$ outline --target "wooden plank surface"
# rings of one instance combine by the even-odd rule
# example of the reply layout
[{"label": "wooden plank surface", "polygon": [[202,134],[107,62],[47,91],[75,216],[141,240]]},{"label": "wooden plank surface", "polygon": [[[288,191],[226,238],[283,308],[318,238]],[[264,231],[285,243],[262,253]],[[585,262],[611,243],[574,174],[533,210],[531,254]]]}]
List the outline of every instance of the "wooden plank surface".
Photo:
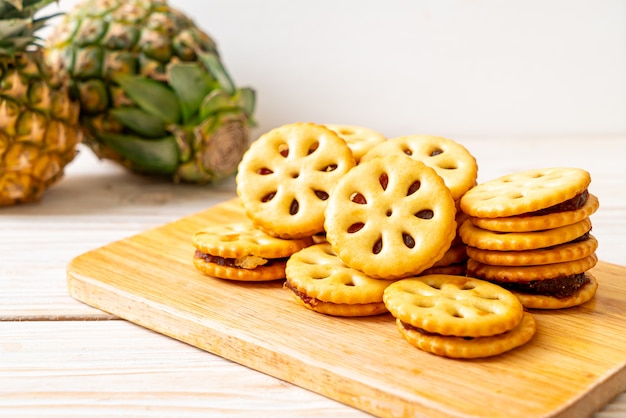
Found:
[{"label": "wooden plank surface", "polygon": [[239,416],[291,418],[295,416],[312,418],[321,416],[364,417],[362,412],[264,374],[253,372],[194,347],[146,330],[126,321],[50,321],[0,322],[0,417],[109,417],[113,416],[138,417],[210,417],[215,418]]},{"label": "wooden plank surface", "polygon": [[412,416],[418,414],[437,416],[583,416],[593,413],[626,388],[626,310],[622,309],[626,301],[626,268],[603,262],[593,270],[601,284],[596,299],[583,306],[562,311],[535,312],[539,330],[534,339],[524,347],[495,358],[473,361],[459,361],[437,357],[417,350],[401,339],[389,315],[367,318],[333,318],[309,311],[294,303],[289,292],[278,283],[245,284],[223,281],[202,275],[192,265],[191,234],[202,226],[234,220],[243,215],[239,202],[235,199],[196,214],[83,254],[68,265],[68,283],[71,294],[79,300],[148,328],[366,411],[383,416]]}]

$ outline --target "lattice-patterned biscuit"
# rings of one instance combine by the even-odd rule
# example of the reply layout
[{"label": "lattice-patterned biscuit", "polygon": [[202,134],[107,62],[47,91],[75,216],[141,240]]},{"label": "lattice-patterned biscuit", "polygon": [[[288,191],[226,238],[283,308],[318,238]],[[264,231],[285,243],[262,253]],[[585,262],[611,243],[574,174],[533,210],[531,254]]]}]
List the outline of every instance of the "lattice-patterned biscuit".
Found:
[{"label": "lattice-patterned biscuit", "polygon": [[474,187],[461,197],[461,209],[471,217],[482,218],[493,218],[506,217],[530,213],[556,205],[573,198],[587,190],[591,180],[590,175],[587,171],[577,168],[544,168],[519,172],[507,175],[485,182]]},{"label": "lattice-patterned biscuit", "polygon": [[475,158],[465,147],[453,140],[437,136],[423,135],[409,135],[390,139],[373,148],[361,158],[362,162],[376,158],[391,155],[407,155],[414,159],[422,162],[435,170],[443,179],[446,185],[450,189],[453,200],[457,200],[475,184],[477,176],[478,168]]},{"label": "lattice-patterned biscuit", "polygon": [[487,280],[491,280],[501,282],[527,282],[537,280],[553,279],[566,276],[570,276],[583,273],[592,268],[596,265],[598,260],[596,253],[581,259],[551,264],[523,266],[501,266],[484,264],[470,258],[467,262],[467,274],[476,277]]},{"label": "lattice-patterned biscuit", "polygon": [[551,213],[543,215],[533,216],[515,216],[500,218],[471,218],[472,222],[480,228],[498,232],[523,232],[545,230],[559,227],[576,223],[588,217],[597,211],[599,207],[599,201],[595,195],[589,194],[584,204],[579,209]]},{"label": "lattice-patterned biscuit", "polygon": [[367,276],[361,272],[346,266],[337,256],[328,243],[314,245],[304,249],[292,255],[287,262],[285,287],[291,289],[298,300],[308,308],[326,314],[338,316],[358,316],[373,315],[387,312],[383,302],[383,292],[393,282],[388,280],[378,280]]},{"label": "lattice-patterned biscuit", "polygon": [[469,246],[481,249],[503,251],[516,251],[529,250],[549,247],[572,241],[582,236],[591,230],[591,222],[589,218],[585,218],[577,223],[543,231],[501,233],[485,230],[476,226],[469,220],[465,221],[459,230],[459,234],[464,242]]},{"label": "lattice-patterned biscuit", "polygon": [[507,352],[523,345],[530,341],[536,332],[536,323],[533,316],[525,311],[518,325],[509,331],[493,336],[473,338],[449,336],[444,336],[436,334],[429,334],[408,326],[397,318],[396,322],[398,329],[403,337],[412,345],[424,351],[445,357],[466,359],[490,357]]},{"label": "lattice-patterned biscuit", "polygon": [[466,247],[467,255],[478,262],[485,264],[503,266],[526,266],[550,264],[558,263],[582,259],[595,253],[598,246],[598,242],[594,236],[590,235],[587,239],[580,241],[574,241],[547,248],[542,248],[533,250],[515,251],[503,251],[485,250],[472,247]]},{"label": "lattice-patterned biscuit", "polygon": [[192,238],[192,242],[196,250],[193,261],[196,268],[208,275],[229,280],[254,281],[277,280],[285,277],[286,257],[314,243],[310,237],[300,239],[288,240],[273,237],[256,228],[249,222],[236,222],[227,224],[219,224],[204,228],[195,232]]},{"label": "lattice-patterned biscuit", "polygon": [[510,292],[497,285],[475,278],[450,275],[428,275],[415,278],[402,279],[392,284],[385,290],[384,301],[390,313],[402,322],[430,333],[461,337],[484,337],[503,333],[515,327],[522,318],[523,308],[519,300]]},{"label": "lattice-patterned biscuit", "polygon": [[520,300],[524,307],[531,309],[563,309],[581,305],[593,299],[598,289],[598,282],[593,274],[586,272],[585,275],[589,280],[585,285],[579,288],[576,292],[569,296],[561,297],[556,297],[547,295],[533,294],[512,291]]},{"label": "lattice-patterned biscuit", "polygon": [[356,162],[358,163],[363,155],[372,148],[377,145],[386,141],[387,139],[384,135],[372,129],[365,127],[351,125],[337,124],[325,124],[323,125],[337,133],[341,138],[345,140],[350,149],[351,149]]},{"label": "lattice-patterned biscuit", "polygon": [[405,156],[398,155],[372,159],[358,165],[341,178],[330,197],[325,216],[326,237],[341,260],[349,266],[375,278],[394,279],[416,274],[431,266],[445,254],[456,234],[455,209],[449,190],[435,171],[424,164]]},{"label": "lattice-patterned biscuit", "polygon": [[356,164],[352,152],[344,140],[331,130],[323,126],[310,123],[293,123],[271,130],[252,143],[239,165],[237,177],[237,192],[243,204],[246,214],[258,228],[262,229],[268,234],[282,238],[300,238],[324,232],[324,210],[335,183]]}]

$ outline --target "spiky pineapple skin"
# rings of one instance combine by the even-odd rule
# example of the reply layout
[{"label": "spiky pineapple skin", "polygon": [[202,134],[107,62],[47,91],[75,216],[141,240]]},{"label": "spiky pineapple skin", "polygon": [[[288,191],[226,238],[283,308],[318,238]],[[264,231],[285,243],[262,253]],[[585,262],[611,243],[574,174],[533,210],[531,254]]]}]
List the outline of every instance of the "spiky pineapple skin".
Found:
[{"label": "spiky pineapple skin", "polygon": [[[98,157],[115,161],[135,172],[147,174],[158,174],[119,153],[102,139],[103,134],[130,134],[129,130],[113,116],[112,111],[119,108],[136,106],[114,80],[117,74],[139,75],[168,85],[167,65],[179,62],[200,62],[196,51],[208,51],[217,55],[216,43],[188,17],[162,0],[85,0],[69,11],[47,40],[47,59],[59,73],[68,73],[71,80],[73,94],[79,99],[81,107],[80,121],[85,133],[84,141]],[[250,120],[244,115],[233,112],[223,112],[217,120],[199,122],[193,126],[171,125],[168,130],[175,137],[180,156],[179,164],[175,172],[165,174],[176,182],[209,183],[232,174],[248,145]]]},{"label": "spiky pineapple skin", "polygon": [[79,104],[70,98],[68,89],[63,80],[54,75],[44,61],[41,49],[30,52],[18,53],[13,56],[0,56],[0,207],[39,201],[44,191],[63,177],[65,166],[75,158],[77,145],[82,139],[82,131],[78,122],[79,112]]}]

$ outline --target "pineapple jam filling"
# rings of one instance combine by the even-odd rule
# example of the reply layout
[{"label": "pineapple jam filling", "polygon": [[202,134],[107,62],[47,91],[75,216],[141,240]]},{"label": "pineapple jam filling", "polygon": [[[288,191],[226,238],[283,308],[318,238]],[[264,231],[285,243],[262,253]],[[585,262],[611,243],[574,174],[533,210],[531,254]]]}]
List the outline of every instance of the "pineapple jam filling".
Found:
[{"label": "pineapple jam filling", "polygon": [[220,266],[247,269],[253,269],[259,266],[270,266],[280,262],[286,262],[286,258],[274,259],[266,259],[256,256],[246,256],[235,258],[225,258],[204,253],[199,250],[195,251],[194,258],[203,260],[209,263],[219,264]]},{"label": "pineapple jam filling", "polygon": [[525,282],[500,282],[491,280],[491,282],[499,285],[507,290],[536,295],[544,295],[559,298],[563,298],[572,296],[583,286],[591,281],[585,273],[580,273],[553,279],[536,280]]},{"label": "pineapple jam filling", "polygon": [[[427,331],[425,329],[417,327],[403,321],[400,321],[402,325],[406,330],[411,331],[415,331],[427,336],[444,336],[445,338],[445,335],[440,334]],[[457,338],[462,338],[466,340],[472,340],[475,338],[466,336],[464,337],[459,337]]]},{"label": "pineapple jam filling", "polygon": [[[546,279],[523,282],[505,282],[489,279],[488,281],[499,285],[507,290],[530,294],[552,296],[558,298],[562,298],[571,296],[577,292],[583,286],[590,282],[589,278],[583,273],[551,279]],[[587,232],[568,243],[573,243],[582,242],[589,239],[591,233]],[[476,274],[476,278],[487,280],[486,278]],[[545,248],[548,249],[556,246]]]},{"label": "pineapple jam filling", "polygon": [[521,216],[538,216],[561,212],[573,211],[581,208],[586,202],[588,198],[588,190],[584,190],[584,191],[570,199],[552,206],[532,212],[520,215]]},{"label": "pineapple jam filling", "polygon": [[306,304],[310,306],[315,306],[319,300],[304,293],[299,290],[290,284],[289,280],[285,280],[284,287],[289,289]]}]

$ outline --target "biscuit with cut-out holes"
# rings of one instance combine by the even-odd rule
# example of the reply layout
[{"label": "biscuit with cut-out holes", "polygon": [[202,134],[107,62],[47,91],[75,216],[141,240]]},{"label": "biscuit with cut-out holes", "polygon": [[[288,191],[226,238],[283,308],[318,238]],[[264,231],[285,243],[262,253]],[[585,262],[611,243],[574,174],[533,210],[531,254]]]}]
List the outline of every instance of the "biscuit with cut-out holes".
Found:
[{"label": "biscuit with cut-out holes", "polygon": [[396,319],[396,325],[404,339],[414,346],[426,352],[445,357],[463,359],[483,358],[495,356],[515,349],[531,341],[536,332],[536,322],[530,313],[524,312],[523,316],[518,325],[508,331],[498,335],[474,338],[438,335],[425,332],[402,322],[400,319]]},{"label": "biscuit with cut-out holes", "polygon": [[249,222],[236,222],[224,224],[218,224],[204,228],[195,232],[192,237],[192,243],[196,249],[193,259],[194,266],[199,270],[208,275],[224,279],[246,281],[262,281],[283,279],[285,275],[286,260],[292,254],[312,244],[313,240],[309,237],[300,239],[288,240],[273,237],[256,228]]},{"label": "biscuit with cut-out holes", "polygon": [[452,275],[427,275],[419,277],[403,279],[392,284],[384,291],[383,300],[390,313],[402,322],[429,333],[460,337],[482,337],[500,334],[513,329],[520,321],[523,315],[523,307],[517,297],[507,290],[489,282],[471,277],[464,277]]},{"label": "biscuit with cut-out holes", "polygon": [[414,159],[422,162],[435,170],[437,174],[443,178],[444,182],[449,189],[454,200],[460,199],[476,182],[478,168],[475,158],[466,148],[456,141],[438,136],[424,135],[409,135],[390,139],[374,147],[361,158],[362,163],[375,158],[391,155],[407,155]]},{"label": "biscuit with cut-out holes", "polygon": [[543,215],[523,216],[514,216],[499,218],[471,218],[473,224],[483,229],[499,232],[527,232],[551,229],[573,224],[582,220],[590,216],[598,210],[599,206],[599,201],[594,194],[589,194],[580,207],[571,210],[549,213]]},{"label": "biscuit with cut-out holes", "polygon": [[459,229],[459,234],[463,242],[469,246],[487,250],[508,251],[515,251],[530,250],[549,247],[572,241],[582,236],[590,231],[592,226],[591,222],[589,218],[585,218],[577,223],[543,231],[519,232],[512,232],[506,233],[489,231],[478,227],[470,220],[466,220]]},{"label": "biscuit with cut-out holes", "polygon": [[337,133],[341,138],[345,140],[351,150],[357,164],[365,153],[375,146],[386,141],[387,139],[383,134],[367,127],[339,124],[325,124],[323,125]]},{"label": "biscuit with cut-out holes", "polygon": [[423,163],[401,155],[371,159],[356,166],[340,179],[329,198],[325,214],[326,239],[343,262],[373,278],[394,279],[418,274],[438,261],[449,248],[456,234],[455,207],[448,188],[434,170]]},{"label": "biscuit with cut-out holes", "polygon": [[356,164],[352,152],[344,140],[333,131],[323,126],[310,123],[293,123],[276,128],[264,134],[253,142],[242,158],[236,178],[238,195],[242,202],[247,216],[251,219],[255,226],[276,237],[291,239],[309,236],[323,232],[324,226],[324,211],[330,194],[335,184]]},{"label": "biscuit with cut-out holes", "polygon": [[364,316],[375,315],[387,312],[383,299],[384,290],[393,281],[375,279],[367,276],[363,273],[347,266],[336,255],[328,242],[308,247],[292,255],[287,262],[285,287],[291,290],[299,303],[314,311],[335,316]]},{"label": "biscuit with cut-out holes", "polygon": [[590,234],[585,234],[582,239],[578,239],[573,241],[547,248],[541,248],[532,250],[514,251],[502,251],[486,250],[467,246],[466,251],[467,255],[476,261],[484,264],[502,266],[522,266],[541,265],[558,263],[582,259],[595,253],[598,246],[598,242],[594,236]]},{"label": "biscuit with cut-out holes", "polygon": [[462,211],[475,218],[497,218],[515,216],[525,214],[533,214],[538,211],[551,208],[551,212],[569,210],[578,205],[582,199],[580,198],[587,189],[591,181],[590,174],[581,168],[557,167],[530,170],[509,174],[477,185],[463,195],[460,202]]}]

